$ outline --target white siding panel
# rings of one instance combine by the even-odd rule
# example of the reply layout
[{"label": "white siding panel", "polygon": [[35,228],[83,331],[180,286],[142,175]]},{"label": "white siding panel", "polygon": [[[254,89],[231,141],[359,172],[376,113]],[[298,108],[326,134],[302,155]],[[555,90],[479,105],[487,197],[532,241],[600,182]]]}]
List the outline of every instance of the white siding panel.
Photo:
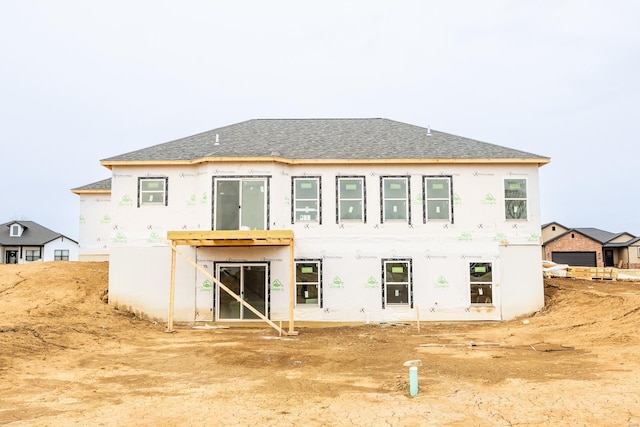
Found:
[{"label": "white siding panel", "polygon": [[502,268],[499,285],[502,302],[502,320],[509,320],[519,316],[533,313],[543,308],[544,304],[544,286],[539,255],[541,250],[539,246],[511,245],[507,246],[500,246],[500,256]]}]

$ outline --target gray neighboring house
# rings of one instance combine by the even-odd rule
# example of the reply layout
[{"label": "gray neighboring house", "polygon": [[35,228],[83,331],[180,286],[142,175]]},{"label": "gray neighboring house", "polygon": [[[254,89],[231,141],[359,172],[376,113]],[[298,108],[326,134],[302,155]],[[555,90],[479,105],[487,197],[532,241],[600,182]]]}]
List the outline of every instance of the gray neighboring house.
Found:
[{"label": "gray neighboring house", "polygon": [[0,250],[2,255],[0,263],[11,264],[21,264],[42,261],[78,261],[78,242],[32,221],[12,221],[0,225]]}]

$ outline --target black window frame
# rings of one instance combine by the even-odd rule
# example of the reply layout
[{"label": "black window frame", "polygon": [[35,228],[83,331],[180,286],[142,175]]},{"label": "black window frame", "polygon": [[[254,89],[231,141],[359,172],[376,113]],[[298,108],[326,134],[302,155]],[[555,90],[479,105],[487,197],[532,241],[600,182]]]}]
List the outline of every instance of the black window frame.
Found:
[{"label": "black window frame", "polygon": [[[361,223],[366,224],[367,220],[367,204],[366,181],[366,176],[361,175],[345,176],[341,175],[336,177],[336,224]],[[362,194],[361,198],[362,204],[362,219],[357,219],[341,218],[341,213],[340,204],[343,199],[341,197],[341,193],[340,182],[343,180],[356,179],[361,180],[362,188]],[[352,199],[344,199],[347,200],[354,200]]]},{"label": "black window frame", "polygon": [[[291,176],[291,224],[300,223],[306,224],[309,223],[314,224],[312,223],[322,224],[322,176]],[[317,181],[317,187],[318,191],[317,198],[317,214],[315,220],[305,220],[297,219],[296,210],[296,182],[299,180],[305,180],[305,179]]]},{"label": "black window frame", "polygon": [[[148,176],[144,177],[138,177],[137,200],[137,207],[139,208],[142,206],[168,206],[168,192],[169,188],[168,183],[168,177],[164,176]],[[145,181],[164,181],[164,188],[163,195],[164,199],[163,202],[143,202],[142,195],[147,192],[142,190],[142,183]]]},{"label": "black window frame", "polygon": [[[424,224],[431,222],[438,223],[446,223],[453,224],[454,222],[453,186],[453,175],[422,175],[423,219]],[[428,206],[429,200],[445,200],[442,198],[433,198],[429,199],[427,196],[428,191],[427,182],[430,179],[447,179],[449,184],[448,200],[449,206],[449,219],[428,219]]]},{"label": "black window frame", "polygon": [[[469,300],[471,306],[493,306],[494,302],[493,293],[494,288],[493,273],[493,263],[489,261],[481,261],[477,262],[468,262],[469,286]],[[490,281],[481,279],[488,274],[490,274]],[[478,268],[484,268],[484,271],[478,271]],[[485,270],[489,266],[489,272]],[[483,273],[481,277],[480,273]]]},{"label": "black window frame", "polygon": [[55,249],[54,252],[54,261],[69,261],[69,250],[67,249]]},{"label": "black window frame", "polygon": [[40,249],[26,249],[25,252],[25,261],[30,261],[28,262],[37,261],[41,259],[42,259],[42,250]]},{"label": "black window frame", "polygon": [[[511,177],[503,179],[504,212],[506,221],[529,221],[528,209],[529,211],[528,181],[526,178],[520,177]],[[514,191],[516,189],[507,188],[509,180],[511,184],[515,184],[515,181],[522,181],[518,184],[524,183],[524,197],[517,197],[507,192]],[[517,214],[517,209],[514,208],[521,207],[524,203],[524,217],[514,217],[513,214]],[[511,210],[514,212],[510,214]]]},{"label": "black window frame", "polygon": [[[323,266],[322,259],[310,258],[296,258],[294,261],[294,282],[296,299],[295,299],[295,307],[304,308],[312,307],[323,308]],[[303,264],[316,264],[318,277],[317,286],[317,303],[298,303],[298,287],[309,286],[307,283],[315,283],[313,282],[298,282],[298,275],[297,266]]]},{"label": "black window frame", "polygon": [[211,203],[211,230],[216,230],[216,204],[217,196],[216,192],[217,188],[216,183],[217,180],[237,180],[241,181],[245,180],[257,180],[264,179],[266,184],[265,195],[265,226],[264,230],[270,230],[270,209],[271,201],[270,195],[271,175],[221,175],[212,177],[212,186],[211,190],[212,194]]},{"label": "black window frame", "polygon": [[[411,180],[409,175],[385,175],[380,177],[380,223],[390,222],[411,224]],[[385,197],[385,188],[384,184],[386,179],[404,179],[406,186],[406,194],[405,198],[406,208],[406,218],[400,219],[386,218],[386,213],[385,204],[387,200]],[[393,200],[397,198],[389,198]]]},{"label": "black window frame", "polygon": [[[383,258],[381,261],[381,288],[382,308],[384,309],[389,306],[396,307],[405,307],[414,308],[413,281],[413,267],[411,258]],[[387,290],[388,290],[387,272],[386,265],[393,263],[405,263],[408,269],[408,281],[407,285],[408,301],[405,303],[389,303]],[[391,282],[391,284],[396,283],[403,283],[401,282]]]}]

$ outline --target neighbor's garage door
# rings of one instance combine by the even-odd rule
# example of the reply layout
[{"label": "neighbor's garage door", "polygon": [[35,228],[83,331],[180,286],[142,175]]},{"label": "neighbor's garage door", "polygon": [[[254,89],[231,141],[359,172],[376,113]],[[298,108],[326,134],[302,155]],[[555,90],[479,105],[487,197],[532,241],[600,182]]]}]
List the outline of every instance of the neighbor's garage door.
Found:
[{"label": "neighbor's garage door", "polygon": [[597,266],[596,259],[596,252],[552,252],[552,261],[559,264],[567,264],[571,266],[578,266],[595,267]]}]

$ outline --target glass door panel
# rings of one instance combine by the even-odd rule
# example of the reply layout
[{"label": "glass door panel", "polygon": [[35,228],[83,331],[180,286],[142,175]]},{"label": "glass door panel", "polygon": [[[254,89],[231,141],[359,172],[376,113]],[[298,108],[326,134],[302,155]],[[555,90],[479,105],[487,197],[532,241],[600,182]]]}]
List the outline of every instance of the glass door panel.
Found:
[{"label": "glass door panel", "polygon": [[[243,267],[243,287],[244,299],[253,307],[258,310],[261,314],[266,315],[266,265],[252,265]],[[249,309],[243,306],[242,309],[242,319],[258,319],[259,317]]]},{"label": "glass door panel", "polygon": [[[241,319],[241,304],[234,298],[225,291],[218,287],[218,315],[219,319]],[[240,266],[218,266],[218,279],[233,292],[241,296],[241,270]]]},{"label": "glass door panel", "polygon": [[217,182],[216,197],[216,223],[215,221],[216,230],[239,230],[239,224],[240,190],[240,180],[220,180]]},{"label": "glass door panel", "polygon": [[[267,315],[267,264],[240,264],[226,265],[222,264],[217,266],[217,275],[219,280],[232,291],[238,295],[263,315]],[[217,292],[217,305],[218,319],[223,320],[235,320],[258,319],[259,317],[253,312],[240,303],[225,291],[218,287]]]},{"label": "glass door panel", "polygon": [[257,181],[252,180],[250,181],[246,180],[242,182],[242,192],[241,225],[243,229],[258,230],[265,230],[265,181],[261,180]]}]

